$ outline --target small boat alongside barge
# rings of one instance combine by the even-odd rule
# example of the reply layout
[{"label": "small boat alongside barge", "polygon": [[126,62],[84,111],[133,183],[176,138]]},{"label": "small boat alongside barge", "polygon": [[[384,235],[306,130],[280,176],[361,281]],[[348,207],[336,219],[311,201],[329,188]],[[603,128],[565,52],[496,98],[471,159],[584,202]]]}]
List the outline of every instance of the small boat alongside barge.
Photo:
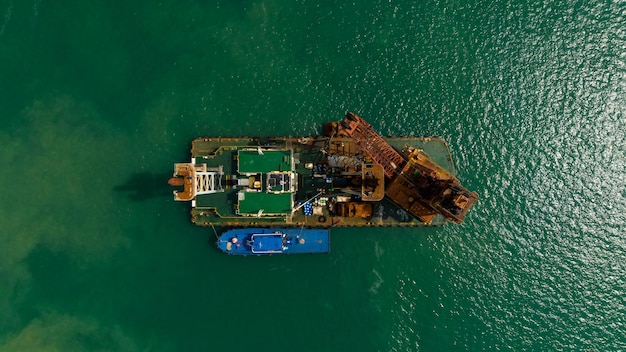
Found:
[{"label": "small boat alongside barge", "polygon": [[328,253],[330,250],[330,231],[326,229],[282,228],[240,228],[227,231],[218,237],[217,244],[218,248],[227,254],[244,256],[249,255],[295,254],[320,253]]}]

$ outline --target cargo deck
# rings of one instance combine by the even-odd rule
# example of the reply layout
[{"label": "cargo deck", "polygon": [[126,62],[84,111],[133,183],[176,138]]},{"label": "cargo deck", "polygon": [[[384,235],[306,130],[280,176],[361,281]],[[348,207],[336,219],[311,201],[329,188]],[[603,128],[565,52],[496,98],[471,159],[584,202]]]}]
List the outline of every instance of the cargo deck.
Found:
[{"label": "cargo deck", "polygon": [[[437,214],[427,223],[415,218],[386,198],[382,198],[384,185],[377,201],[363,200],[362,183],[364,172],[375,172],[375,166],[364,156],[350,137],[319,137],[274,138],[197,138],[192,143],[190,163],[175,165],[175,174],[184,179],[178,186],[185,186],[175,196],[180,200],[191,200],[191,218],[196,225],[237,227],[306,226],[326,227],[333,226],[402,226],[441,225],[445,222],[445,216]],[[441,137],[388,137],[384,140],[395,149],[402,150],[409,147],[421,150],[453,176],[455,169],[447,143]],[[194,190],[190,190],[192,177],[198,180]],[[189,169],[195,169],[199,175],[192,176]]]},{"label": "cargo deck", "polygon": [[347,226],[399,226],[442,225],[447,221],[462,222],[467,212],[479,197],[475,192],[470,192],[459,183],[447,143],[441,137],[382,137],[364,120],[352,112],[347,112],[344,121],[325,123],[323,136],[257,138],[197,138],[192,143],[190,163],[175,164],[173,176],[168,183],[179,188],[173,192],[176,200],[191,201],[191,217],[195,224],[205,226],[247,227],[318,227]]}]

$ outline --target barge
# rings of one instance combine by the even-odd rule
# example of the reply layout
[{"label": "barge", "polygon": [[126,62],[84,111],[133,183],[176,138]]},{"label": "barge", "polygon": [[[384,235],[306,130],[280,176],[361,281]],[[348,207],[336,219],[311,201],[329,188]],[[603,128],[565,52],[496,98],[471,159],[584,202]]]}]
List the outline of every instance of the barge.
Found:
[{"label": "barge", "polygon": [[324,228],[346,226],[439,226],[449,221],[461,223],[470,207],[477,201],[479,195],[466,189],[459,183],[451,154],[446,141],[440,137],[380,137],[364,119],[349,111],[343,121],[324,124],[324,134],[319,136],[255,138],[202,137],[192,141],[190,162],[174,164],[174,173],[168,184],[174,187],[174,200],[191,202],[191,221],[200,226],[272,228],[309,227]]}]

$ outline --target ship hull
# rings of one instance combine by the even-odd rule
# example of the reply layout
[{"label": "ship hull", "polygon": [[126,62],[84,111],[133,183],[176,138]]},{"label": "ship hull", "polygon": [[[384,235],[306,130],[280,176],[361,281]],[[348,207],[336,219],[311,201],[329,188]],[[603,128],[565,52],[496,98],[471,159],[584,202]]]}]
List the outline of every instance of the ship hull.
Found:
[{"label": "ship hull", "polygon": [[[358,148],[349,137],[307,137],[243,138],[199,138],[192,141],[191,160],[185,167],[187,173],[189,165],[206,165],[207,170],[221,168],[221,192],[191,195],[192,190],[181,191],[176,199],[191,198],[191,218],[193,223],[200,226],[241,227],[299,227],[406,226],[439,226],[446,222],[445,216],[436,215],[427,221],[423,221],[413,216],[386,197],[375,201],[363,199],[361,186],[354,186],[355,181],[361,180],[359,168],[369,160],[361,155]],[[422,150],[435,162],[451,174],[455,174],[455,169],[447,143],[441,137],[385,137],[386,141],[398,151],[407,146]],[[344,209],[354,209],[366,211],[345,212]],[[267,182],[277,180],[271,185]]]},{"label": "ship hull", "polygon": [[282,228],[241,228],[227,231],[220,235],[217,241],[217,247],[227,254],[243,256],[252,255],[300,254],[329,253],[330,249],[330,231],[326,229]]}]

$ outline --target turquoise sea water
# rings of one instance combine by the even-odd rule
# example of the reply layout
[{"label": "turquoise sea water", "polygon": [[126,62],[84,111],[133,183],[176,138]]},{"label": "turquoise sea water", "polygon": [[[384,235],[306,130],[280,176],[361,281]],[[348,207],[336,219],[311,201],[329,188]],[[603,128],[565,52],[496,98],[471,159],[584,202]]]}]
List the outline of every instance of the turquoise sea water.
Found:
[{"label": "turquoise sea water", "polygon": [[[0,183],[4,186],[0,203],[0,351],[331,351],[626,350],[626,3],[598,1],[397,1],[339,3],[328,1],[97,1],[0,0]],[[431,229],[335,229],[331,255],[278,257],[232,258],[216,251],[212,230],[191,226],[187,204],[174,202],[165,183],[175,162],[187,161],[191,139],[197,136],[317,134],[322,123],[341,119],[346,110],[356,111],[384,135],[441,135],[449,140],[461,182],[481,196],[463,224]]]}]

